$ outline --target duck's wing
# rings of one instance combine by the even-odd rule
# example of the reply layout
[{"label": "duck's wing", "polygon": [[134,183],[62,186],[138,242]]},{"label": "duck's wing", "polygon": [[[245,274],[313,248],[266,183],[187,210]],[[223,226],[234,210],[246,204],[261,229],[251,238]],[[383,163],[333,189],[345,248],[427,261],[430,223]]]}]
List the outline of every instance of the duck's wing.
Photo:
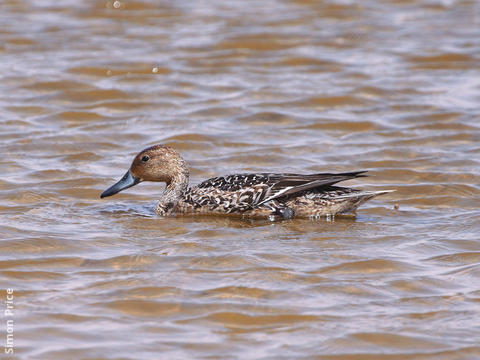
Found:
[{"label": "duck's wing", "polygon": [[272,200],[285,196],[297,193],[303,191],[321,187],[329,186],[337,183],[343,181],[360,177],[365,177],[365,171],[358,171],[360,172],[338,173],[337,174],[331,173],[324,173],[304,175],[298,174],[273,174],[270,179],[272,185],[264,198],[256,204],[257,206]]},{"label": "duck's wing", "polygon": [[357,171],[359,172],[339,173],[335,174],[331,173],[307,174],[309,175],[297,174],[273,174],[269,173],[247,174],[239,174],[213,178],[205,181],[196,187],[204,190],[210,189],[224,192],[234,192],[239,195],[234,197],[241,200],[243,209],[247,203],[249,208],[254,208],[272,200],[299,192],[315,188],[332,185],[339,182],[364,176],[365,171]]}]

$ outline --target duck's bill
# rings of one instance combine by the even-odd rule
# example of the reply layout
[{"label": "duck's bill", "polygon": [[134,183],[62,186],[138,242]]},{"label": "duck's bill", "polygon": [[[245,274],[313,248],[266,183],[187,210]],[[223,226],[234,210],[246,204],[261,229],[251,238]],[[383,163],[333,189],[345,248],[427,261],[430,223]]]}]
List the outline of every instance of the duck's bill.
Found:
[{"label": "duck's bill", "polygon": [[101,194],[101,198],[111,196],[121,191],[131,187],[141,182],[141,179],[134,176],[133,175],[130,171],[130,170],[121,178],[122,179],[106,190]]}]

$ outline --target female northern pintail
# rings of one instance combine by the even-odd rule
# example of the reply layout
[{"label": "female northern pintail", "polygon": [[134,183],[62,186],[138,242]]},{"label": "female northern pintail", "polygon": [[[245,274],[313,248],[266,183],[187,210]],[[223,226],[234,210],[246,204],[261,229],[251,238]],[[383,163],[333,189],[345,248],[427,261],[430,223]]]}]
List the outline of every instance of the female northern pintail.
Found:
[{"label": "female northern pintail", "polygon": [[333,216],[337,214],[353,213],[361,204],[376,196],[393,190],[375,191],[365,191],[342,187],[332,186],[338,182],[366,176],[364,171],[341,173],[323,173],[306,175],[285,173],[269,173],[237,174],[209,179],[193,187],[188,188],[189,172],[186,162],[176,150],[163,145],[155,145],[144,150],[135,156],[131,166],[122,179],[101,194],[101,198],[111,196],[143,181],[166,182],[166,187],[155,211],[162,216],[185,214],[235,214],[251,217],[279,217],[283,218]]}]

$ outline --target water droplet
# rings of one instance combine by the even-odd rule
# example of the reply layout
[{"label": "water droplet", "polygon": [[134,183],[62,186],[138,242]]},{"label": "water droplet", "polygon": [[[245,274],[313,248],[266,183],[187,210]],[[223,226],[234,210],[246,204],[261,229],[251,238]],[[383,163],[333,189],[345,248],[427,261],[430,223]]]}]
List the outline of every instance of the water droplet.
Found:
[{"label": "water droplet", "polygon": [[152,73],[158,73],[159,70],[158,67],[154,67],[152,70]]},{"label": "water droplet", "polygon": [[121,3],[120,1],[114,1],[113,6],[116,10],[117,9],[120,8],[122,4]]}]

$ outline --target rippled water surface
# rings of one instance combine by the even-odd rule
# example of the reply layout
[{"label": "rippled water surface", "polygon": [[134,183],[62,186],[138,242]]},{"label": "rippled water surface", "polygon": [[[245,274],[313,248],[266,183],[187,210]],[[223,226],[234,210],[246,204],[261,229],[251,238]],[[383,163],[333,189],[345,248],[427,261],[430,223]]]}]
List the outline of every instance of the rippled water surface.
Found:
[{"label": "rippled water surface", "polygon": [[[13,289],[14,315],[2,316],[0,343],[7,344],[6,320],[14,320],[14,354],[1,354],[8,359],[341,359],[480,359],[480,4],[477,0],[253,1],[101,1],[5,0],[0,2],[0,213],[0,269],[1,303],[5,303],[7,287]],[[152,212],[163,185],[143,183],[115,197],[101,200],[99,194],[125,173],[135,152],[158,142],[178,148],[191,167],[192,184],[213,176],[245,171],[308,172],[370,170],[371,177],[349,182],[354,187],[397,190],[363,205],[356,217],[272,222],[210,217],[160,218]]]}]

